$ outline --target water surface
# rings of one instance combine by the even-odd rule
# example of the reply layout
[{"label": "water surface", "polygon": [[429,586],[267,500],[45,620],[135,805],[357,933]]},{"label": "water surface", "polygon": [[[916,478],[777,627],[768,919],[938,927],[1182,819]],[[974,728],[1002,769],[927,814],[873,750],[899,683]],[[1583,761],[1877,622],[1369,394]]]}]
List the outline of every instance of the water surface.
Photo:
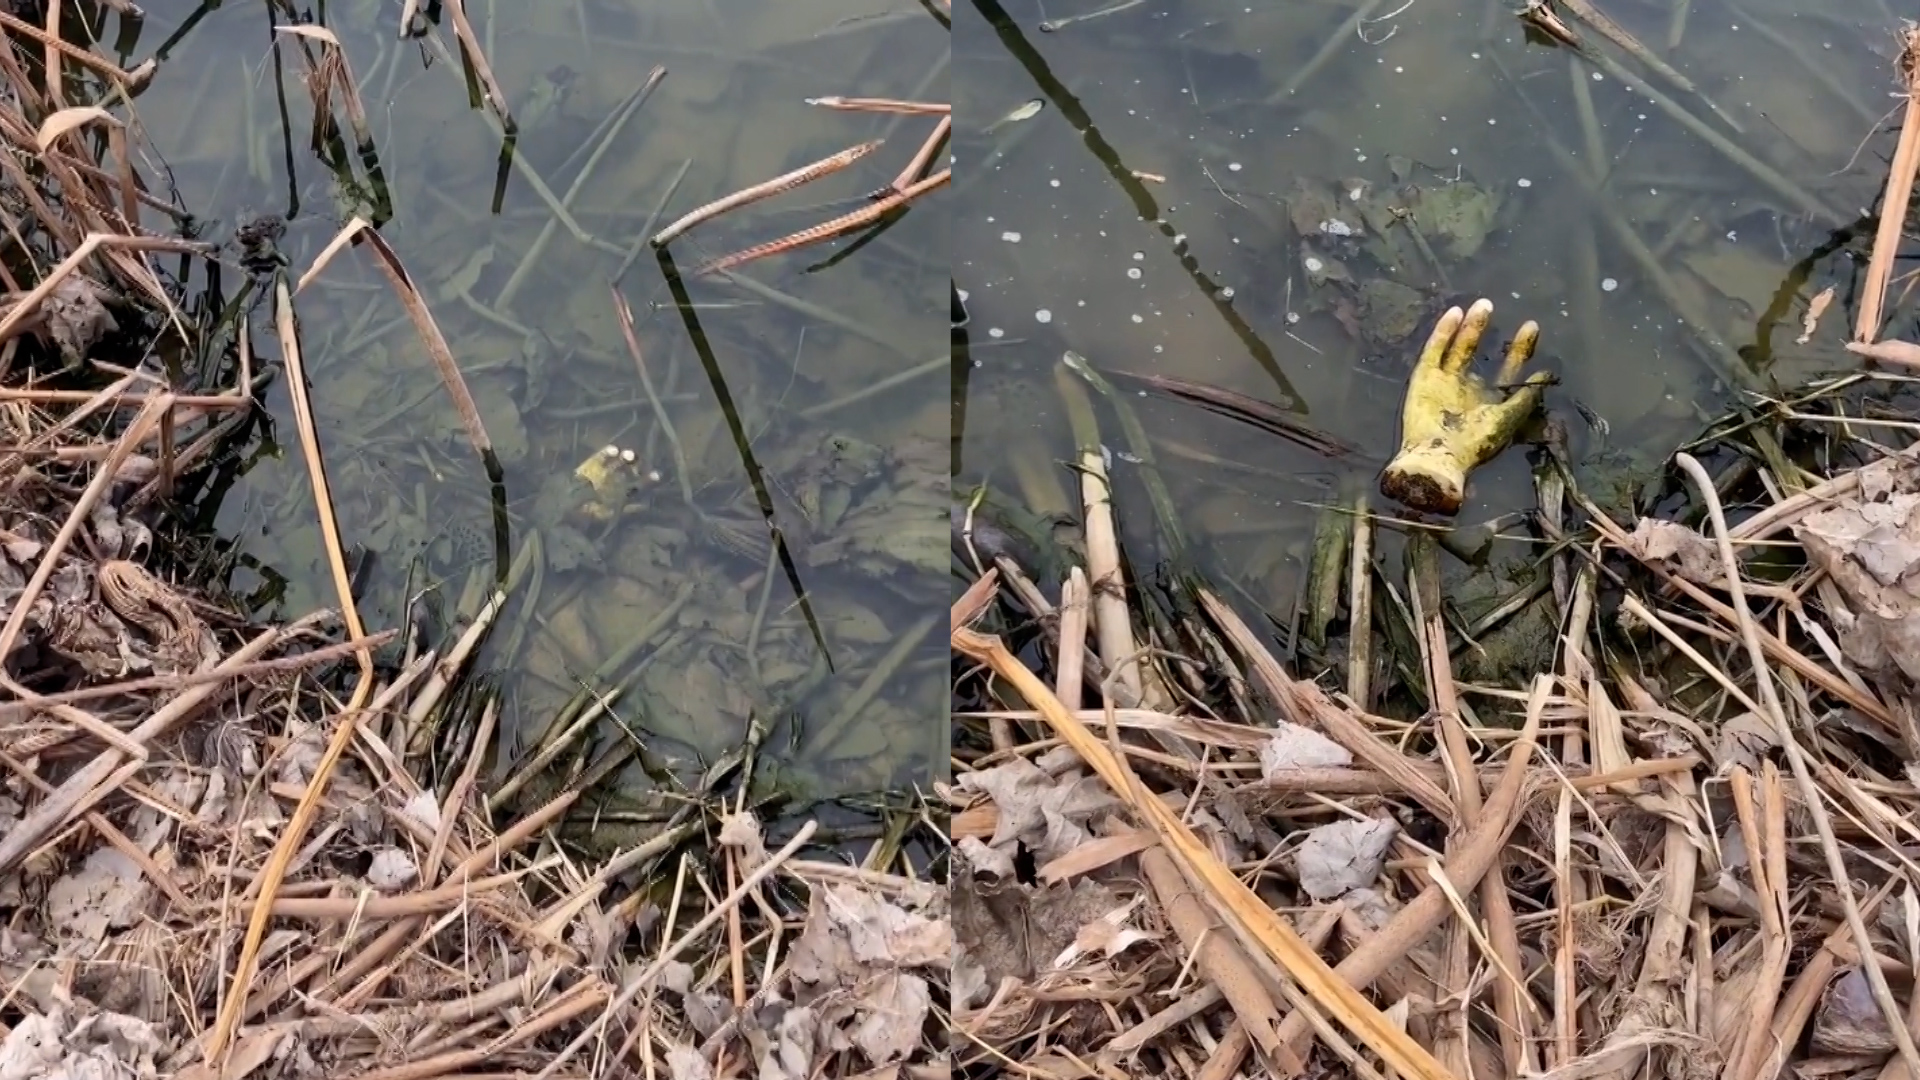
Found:
[{"label": "water surface", "polygon": [[[806,100],[835,94],[946,101],[948,30],[919,5],[840,0],[796,6],[727,0],[467,5],[520,130],[509,167],[499,127],[468,91],[450,23],[402,41],[396,3],[366,0],[300,9],[341,39],[369,115],[377,162],[317,146],[301,44],[274,29],[294,20],[271,4],[158,5],[126,50],[137,59],[161,51],[161,72],[137,104],[167,175],[215,241],[262,214],[287,220],[279,247],[298,276],[352,216],[372,219],[418,282],[475,396],[504,468],[503,492],[493,490],[405,313],[364,252],[345,252],[296,300],[342,537],[369,558],[360,597],[369,624],[456,626],[515,559],[523,574],[478,666],[503,695],[502,769],[573,696],[621,688],[592,752],[643,742],[649,764],[692,776],[759,728],[784,786],[804,797],[898,790],[944,768],[943,649],[928,615],[945,597],[938,563],[947,481],[944,332],[936,321],[947,297],[947,231],[938,197],[877,231],[740,267],[737,279],[693,273],[704,262],[854,210],[892,179],[932,128],[931,119],[829,111]],[[283,383],[265,401],[273,422],[260,447],[225,466],[200,501],[220,534],[237,538],[232,585],[265,615],[292,616],[336,604]],[[888,142],[848,171],[693,231],[660,259],[642,243],[649,225],[870,138]],[[633,479],[629,507],[613,522],[580,515],[576,465],[610,446]],[[634,317],[646,380],[623,339],[611,288],[615,276]],[[659,65],[667,76],[611,136],[604,126]],[[275,357],[269,308],[252,310],[254,348]],[[497,546],[495,502],[504,500],[507,545]],[[568,208],[562,225],[534,177]],[[230,248],[223,295],[241,278]]]}]

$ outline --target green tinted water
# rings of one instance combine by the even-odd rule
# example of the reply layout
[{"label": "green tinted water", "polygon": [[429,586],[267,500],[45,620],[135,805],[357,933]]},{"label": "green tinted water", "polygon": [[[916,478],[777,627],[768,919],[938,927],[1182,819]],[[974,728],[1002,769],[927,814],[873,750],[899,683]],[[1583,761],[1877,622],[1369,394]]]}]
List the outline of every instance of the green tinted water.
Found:
[{"label": "green tinted water", "polygon": [[[138,107],[182,197],[220,241],[251,214],[286,217],[282,249],[297,277],[352,215],[372,217],[417,282],[472,389],[504,467],[510,553],[529,567],[480,660],[504,694],[505,763],[613,656],[629,657],[608,672],[626,685],[598,747],[641,735],[652,763],[690,774],[742,743],[751,718],[762,721],[785,787],[819,797],[904,788],[945,767],[945,652],[928,615],[945,604],[946,371],[947,225],[937,198],[853,249],[849,241],[743,266],[740,281],[691,275],[696,264],[854,210],[899,170],[933,122],[811,108],[805,99],[841,94],[945,101],[948,31],[923,10],[852,0],[786,5],[704,0],[664,3],[469,3],[469,11],[520,127],[517,153],[556,195],[565,195],[597,152],[563,227],[524,171],[506,169],[496,127],[468,98],[450,23],[413,42],[398,39],[398,4],[370,0],[312,6],[311,16],[341,38],[366,104],[389,204],[357,162],[346,182],[316,155],[300,54],[261,4],[156,5],[129,53],[144,58],[164,39],[162,71]],[[369,624],[396,627],[424,610],[444,625],[475,609],[497,573],[493,495],[417,334],[365,252],[346,251],[296,300],[342,536],[373,558],[361,594]],[[271,614],[292,615],[336,604],[283,383],[266,400],[275,424],[264,450],[221,475],[214,525],[240,548],[232,585]],[[844,173],[703,227],[673,245],[668,265],[640,244],[645,226],[864,140],[886,136],[889,144]],[[574,467],[607,445],[634,452],[634,503],[616,523],[581,518]],[[622,281],[657,408],[623,339],[609,282],[629,262]],[[595,134],[659,64],[668,76],[603,147]],[[269,308],[253,314],[255,349],[276,356]],[[787,556],[777,558],[760,500],[769,503]]]},{"label": "green tinted water", "polygon": [[[1030,510],[1065,511],[1078,490],[1059,463],[1072,449],[1053,374],[1066,348],[1106,370],[1191,379],[1292,410],[1295,419],[1359,447],[1334,460],[1241,423],[1156,396],[1135,401],[1189,536],[1209,570],[1286,626],[1302,585],[1317,508],[1371,482],[1397,441],[1398,406],[1410,359],[1444,305],[1491,297],[1500,336],[1533,318],[1544,326],[1539,361],[1560,378],[1548,405],[1570,421],[1574,451],[1596,489],[1661,459],[1729,403],[1735,383],[1764,387],[1859,363],[1842,351],[1866,241],[1857,222],[1876,201],[1892,146],[1894,15],[1881,4],[1815,5],[1799,0],[1603,0],[1598,6],[1695,83],[1697,94],[1653,84],[1693,119],[1690,127],[1608,68],[1529,36],[1504,0],[1150,4],[987,0],[958,6],[954,30],[957,176],[953,263],[972,314],[955,388],[965,402],[958,486],[986,482]],[[1144,573],[1160,556],[1145,490],[1114,417],[1103,420],[1132,560]],[[1527,456],[1516,449],[1479,473],[1463,521],[1532,507]],[[1831,284],[1841,297],[1809,340],[1797,343],[1808,299]],[[1527,544],[1501,544],[1496,558],[1531,560]]]}]

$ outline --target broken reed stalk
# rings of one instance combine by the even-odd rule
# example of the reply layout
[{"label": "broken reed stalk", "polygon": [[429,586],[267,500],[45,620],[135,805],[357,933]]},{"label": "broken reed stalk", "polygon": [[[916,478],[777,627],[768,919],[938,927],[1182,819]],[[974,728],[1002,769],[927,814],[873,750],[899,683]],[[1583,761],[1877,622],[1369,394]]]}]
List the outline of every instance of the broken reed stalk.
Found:
[{"label": "broken reed stalk", "polygon": [[876,224],[888,215],[904,208],[920,196],[944,186],[951,180],[951,169],[943,169],[938,173],[917,182],[902,190],[893,192],[861,209],[770,242],[742,250],[700,266],[693,272],[698,276],[724,271],[753,260],[798,249]]},{"label": "broken reed stalk", "polygon": [[846,149],[797,169],[715,200],[694,209],[656,233],[649,242],[656,248],[662,247],[691,229],[728,211],[787,192],[815,180],[844,169],[872,152],[883,144],[883,140],[871,140]]},{"label": "broken reed stalk", "polygon": [[[1335,1020],[1405,1080],[1452,1080],[1431,1055],[1338,974],[1199,840],[1177,813],[1141,785],[1128,764],[1059,703],[1050,690],[996,638],[963,628],[952,633],[953,649],[990,668],[1036,708],[1052,730],[1158,835],[1163,846],[1175,856],[1194,890],[1205,898],[1245,947],[1274,961],[1308,998],[1325,1008]],[[1529,728],[1514,752],[1514,776],[1502,783],[1516,801],[1538,722],[1538,710],[1530,710]],[[1282,1023],[1281,1038],[1295,1022],[1303,1033],[1309,1020],[1298,1008]],[[1302,1056],[1305,1046],[1297,1044],[1295,1053]]]},{"label": "broken reed stalk", "polygon": [[[260,949],[280,886],[319,809],[328,781],[344,754],[374,688],[375,674],[371,650],[357,652],[358,677],[349,700],[336,718],[336,727],[310,776],[303,794],[280,833],[269,860],[254,881],[255,900],[232,977],[223,989],[218,1015],[205,1040],[203,1061],[210,1068],[219,1067],[238,1026],[255,974]],[[367,636],[358,612],[310,400],[290,290],[284,275],[275,278],[276,329],[288,375],[289,392],[340,611],[350,637],[359,641]]]},{"label": "broken reed stalk", "polygon": [[456,39],[461,47],[463,56],[478,80],[487,103],[508,133],[518,131],[509,110],[507,100],[499,85],[467,15],[465,0],[446,0],[445,6],[453,25]]},{"label": "broken reed stalk", "polygon": [[[120,68],[89,50],[71,44],[41,28],[5,11],[0,11],[0,29],[21,35],[43,45],[50,54],[56,54],[61,60],[48,62],[47,69],[50,73],[60,71],[58,63],[70,62],[106,78],[122,88],[129,98],[144,89],[158,69],[158,60],[150,59],[130,70]],[[32,95],[33,80],[10,78],[8,84]]]},{"label": "broken reed stalk", "polygon": [[357,149],[364,154],[373,148],[374,141],[364,104],[358,92],[357,83],[339,38],[325,27],[303,24],[274,26],[274,32],[307,38],[321,43],[323,57],[317,61],[303,49],[300,53],[307,67],[307,83],[315,106],[316,140],[319,133],[318,124],[328,116],[333,95],[337,93],[354,134]]},{"label": "broken reed stalk", "polygon": [[[491,480],[500,480],[500,467],[479,411],[463,376],[421,293],[392,248],[365,218],[354,217],[317,256],[292,290],[296,295],[317,277],[341,249],[356,242],[363,242],[374,252],[374,265],[382,273],[414,325],[456,409],[469,440],[486,465]],[[5,325],[0,323],[0,338]]]},{"label": "broken reed stalk", "polygon": [[951,116],[951,103],[929,103],[877,98],[853,98],[836,96],[806,99],[806,104],[838,110],[885,113],[905,115],[936,115]]},{"label": "broken reed stalk", "polygon": [[1691,455],[1681,452],[1673,459],[1693,480],[1711,523],[1734,621],[1738,627],[1765,710],[1763,714],[1772,722],[1777,740],[1785,750],[1804,809],[1813,821],[1833,884],[1842,903],[1848,926],[1864,961],[1861,967],[1901,1057],[1911,1074],[1920,1077],[1920,1054],[1879,965],[1871,960],[1871,942],[1828,811],[1812,775],[1800,743],[1781,706],[1761,638],[1746,600],[1740,567],[1731,542],[1719,497],[1710,475]]},{"label": "broken reed stalk", "polygon": [[1236,1021],[1277,1068],[1297,1075],[1305,1064],[1284,1047],[1276,1034],[1281,1015],[1260,975],[1230,935],[1213,934],[1214,920],[1204,903],[1195,895],[1166,851],[1156,846],[1140,853],[1140,866],[1184,949],[1208,985],[1215,987],[1232,1008]]},{"label": "broken reed stalk", "polygon": [[129,157],[125,124],[105,110],[92,106],[64,108],[43,121],[36,137],[36,144],[42,154],[48,153],[63,135],[73,132],[90,123],[98,123],[106,130],[109,149],[116,170],[115,174],[124,226],[131,227],[139,221],[139,203],[137,199],[137,188]]},{"label": "broken reed stalk", "polygon": [[1897,64],[1906,95],[1906,108],[1896,149],[1889,170],[1854,331],[1855,342],[1874,343],[1882,326],[1885,295],[1902,236],[1917,169],[1920,169],[1920,28],[1909,26],[1901,34],[1902,45]]}]

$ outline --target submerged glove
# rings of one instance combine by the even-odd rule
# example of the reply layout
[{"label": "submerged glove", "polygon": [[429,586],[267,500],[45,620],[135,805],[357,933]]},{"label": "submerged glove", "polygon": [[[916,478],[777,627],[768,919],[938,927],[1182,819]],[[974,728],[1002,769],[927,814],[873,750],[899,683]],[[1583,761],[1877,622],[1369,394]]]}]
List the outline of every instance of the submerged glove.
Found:
[{"label": "submerged glove", "polygon": [[1553,380],[1546,373],[1534,373],[1523,385],[1514,385],[1537,343],[1540,327],[1532,320],[1523,325],[1510,346],[1492,387],[1467,370],[1493,313],[1492,301],[1480,298],[1464,314],[1457,306],[1442,314],[1414,368],[1403,406],[1400,450],[1381,474],[1380,489],[1385,495],[1415,510],[1440,514],[1456,514],[1464,500],[1468,473],[1505,450],[1541,403],[1543,388]]}]

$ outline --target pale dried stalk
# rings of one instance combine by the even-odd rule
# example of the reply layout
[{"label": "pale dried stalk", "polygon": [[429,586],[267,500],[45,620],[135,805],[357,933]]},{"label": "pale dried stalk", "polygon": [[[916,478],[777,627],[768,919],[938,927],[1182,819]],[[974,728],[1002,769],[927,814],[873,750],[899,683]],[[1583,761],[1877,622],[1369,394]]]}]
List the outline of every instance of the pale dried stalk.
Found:
[{"label": "pale dried stalk", "polygon": [[[1478,890],[1494,952],[1505,971],[1494,992],[1501,1044],[1510,1074],[1518,1077],[1536,1071],[1531,1045],[1535,1007],[1524,987],[1514,982],[1510,973],[1524,971],[1511,902],[1507,892],[1504,859],[1497,853]],[[1453,782],[1457,828],[1471,828],[1483,812],[1482,790],[1458,704],[1450,668],[1446,632],[1440,611],[1425,613],[1426,647],[1431,698],[1440,731],[1440,741]],[[1453,971],[1464,985],[1467,937],[1464,926],[1456,933]],[[1468,1074],[1467,1048],[1463,1040],[1458,1045],[1458,1058],[1451,1062],[1457,1075]]]},{"label": "pale dried stalk", "polygon": [[367,115],[342,44],[336,35],[321,26],[303,24],[275,26],[275,32],[305,37],[322,43],[323,58],[317,62],[303,50],[302,56],[308,67],[308,82],[318,118],[327,112],[332,93],[337,92],[348,117],[358,149],[364,152],[373,146],[373,138]]},{"label": "pale dried stalk", "polygon": [[836,96],[807,99],[806,104],[838,110],[887,113],[907,115],[951,115],[950,103],[924,103],[882,98],[853,98]]},{"label": "pale dried stalk", "polygon": [[882,145],[882,140],[873,140],[843,150],[813,163],[700,206],[668,225],[653,236],[649,242],[656,248],[664,246],[687,231],[730,210],[783,193],[846,168]]},{"label": "pale dried stalk", "polygon": [[[150,400],[115,443],[112,451],[101,465],[70,511],[61,529],[41,553],[39,564],[21,592],[10,599],[11,606],[4,626],[0,626],[0,660],[10,656],[34,604],[55,572],[60,559],[114,479],[124,461],[172,408],[172,395],[162,394]],[[9,867],[9,860],[0,855],[0,872]],[[7,838],[0,838],[0,852],[7,850]],[[0,322],[0,337],[4,337],[4,322]]]},{"label": "pale dried stalk", "polygon": [[[451,398],[471,443],[492,472],[497,468],[492,445],[475,402],[461,372],[420,291],[391,247],[365,218],[356,217],[345,226],[317,257],[293,289],[297,293],[313,280],[340,250],[357,239],[367,243],[374,255],[373,263],[386,279],[409,316]],[[4,340],[4,324],[0,324],[0,340]]]},{"label": "pale dried stalk", "polygon": [[488,104],[508,131],[514,131],[516,126],[508,109],[507,100],[498,83],[470,23],[465,6],[465,0],[446,0],[446,7],[454,27],[455,36],[480,83]]},{"label": "pale dried stalk", "polygon": [[[120,751],[108,747],[60,785],[56,791],[36,805],[29,814],[0,837],[0,872],[12,868],[19,859],[52,833],[64,828],[89,805],[109,792],[113,776],[126,762]],[[205,682],[190,688],[160,708],[127,734],[128,739],[144,745],[162,736],[223,689],[226,682]],[[229,657],[216,669],[236,670],[256,660],[269,649],[316,620],[308,620],[282,631],[270,630],[259,635]]]},{"label": "pale dried stalk", "polygon": [[1920,47],[1920,31],[1910,27],[1902,33],[1902,49],[1898,63],[1905,84],[1907,107],[1882,199],[1878,224],[1861,296],[1854,334],[1856,342],[1874,342],[1882,325],[1886,289],[1891,276],[1920,159],[1920,69],[1916,49]]},{"label": "pale dried stalk", "polygon": [[[67,43],[56,35],[4,11],[0,11],[0,28],[27,37],[44,46],[49,54],[48,72],[59,70],[52,58],[56,55],[98,74],[124,87],[131,93],[136,93],[145,87],[157,69],[157,62],[150,60],[129,71],[120,68],[89,50]],[[22,80],[11,84],[16,87],[32,86],[32,81]]]},{"label": "pale dried stalk", "polygon": [[1075,565],[1062,585],[1059,615],[1059,642],[1056,652],[1056,693],[1065,708],[1077,712],[1081,707],[1085,675],[1086,639],[1089,629],[1091,596],[1085,570]]},{"label": "pale dried stalk", "polygon": [[[318,812],[326,786],[362,718],[361,710],[373,692],[375,675],[371,650],[357,653],[358,675],[352,695],[336,721],[336,726],[267,862],[252,886],[257,892],[231,982],[225,986],[216,1020],[205,1035],[203,1062],[209,1067],[219,1067],[239,1026],[278,889]],[[353,596],[352,583],[317,434],[288,285],[283,275],[275,283],[276,327],[288,376],[289,391],[337,598],[349,637],[360,641],[367,636]]]},{"label": "pale dried stalk", "polygon": [[914,184],[922,178],[939,148],[951,133],[951,116],[943,116],[931,134],[907,165],[890,185],[890,190],[903,195]]},{"label": "pale dried stalk", "polygon": [[1213,933],[1213,916],[1193,892],[1166,851],[1156,846],[1141,853],[1139,863],[1163,911],[1199,974],[1229,1002],[1237,1019],[1268,1059],[1290,1072],[1298,1072],[1303,1064],[1280,1044],[1276,1029],[1281,1015],[1258,972],[1230,935]]},{"label": "pale dried stalk", "polygon": [[904,207],[920,196],[944,186],[951,181],[951,169],[944,169],[939,172],[871,203],[867,207],[775,240],[724,256],[696,269],[695,275],[709,274],[732,268],[750,261],[832,239],[843,234],[878,223],[886,215]]},{"label": "pale dried stalk", "polygon": [[[1445,874],[1459,889],[1477,888],[1522,814],[1527,771],[1551,687],[1551,679],[1539,675],[1533,686],[1528,703],[1525,726],[1512,749],[1506,772],[1485,803],[1481,819],[1463,832],[1442,865]],[[1430,882],[1386,924],[1353,949],[1334,970],[1337,975],[1355,988],[1365,988],[1442,924],[1451,910],[1445,891],[1436,883]],[[1281,1035],[1298,1049],[1304,1050],[1308,1026],[1301,1018],[1290,1016],[1282,1025]]]},{"label": "pale dried stalk", "polygon": [[72,132],[89,123],[98,123],[107,131],[109,151],[117,171],[115,175],[124,227],[130,230],[136,227],[139,220],[137,188],[129,157],[125,124],[101,108],[87,106],[64,109],[48,117],[37,132],[36,143],[42,155],[49,153],[62,135]]},{"label": "pale dried stalk", "polygon": [[1753,779],[1743,766],[1736,766],[1727,780],[1748,857],[1748,869],[1759,904],[1761,959],[1747,1005],[1746,1022],[1740,1027],[1736,1053],[1729,1055],[1721,1073],[1722,1080],[1759,1080],[1774,1073],[1762,1071],[1764,1062],[1779,1052],[1772,1039],[1771,1022],[1789,957],[1791,911],[1785,872],[1784,812],[1777,768],[1768,761],[1761,782],[1761,807],[1756,811],[1752,790]]},{"label": "pale dried stalk", "polygon": [[[1640,970],[1630,998],[1620,1011],[1621,1020],[1594,1057],[1601,1070],[1599,1079],[1626,1080],[1640,1074],[1648,1048],[1629,1044],[1658,1030],[1677,1026],[1673,1019],[1680,1014],[1678,999],[1688,972],[1685,947],[1700,852],[1683,824],[1667,821],[1660,878],[1661,892],[1647,933]],[[1695,785],[1691,774],[1671,774],[1664,781],[1672,801],[1686,808],[1695,805]],[[1570,933],[1563,929],[1563,946],[1569,945]]]}]

